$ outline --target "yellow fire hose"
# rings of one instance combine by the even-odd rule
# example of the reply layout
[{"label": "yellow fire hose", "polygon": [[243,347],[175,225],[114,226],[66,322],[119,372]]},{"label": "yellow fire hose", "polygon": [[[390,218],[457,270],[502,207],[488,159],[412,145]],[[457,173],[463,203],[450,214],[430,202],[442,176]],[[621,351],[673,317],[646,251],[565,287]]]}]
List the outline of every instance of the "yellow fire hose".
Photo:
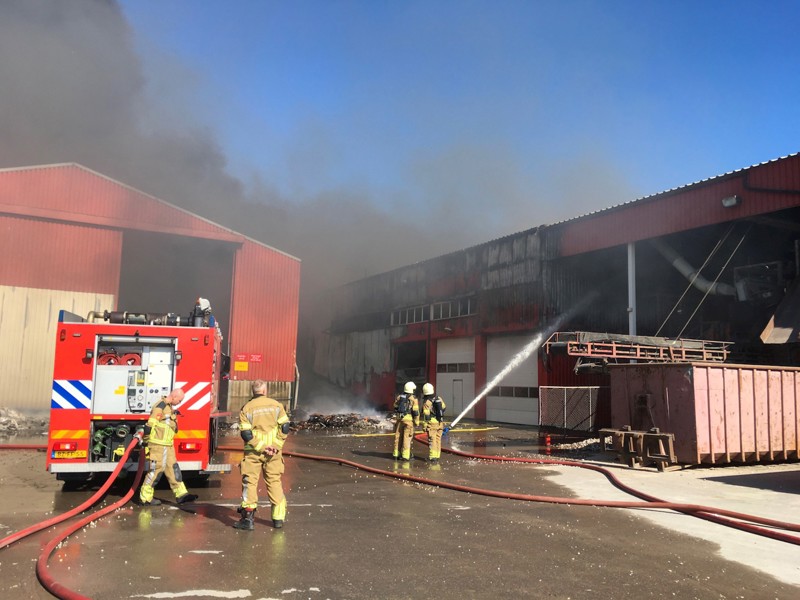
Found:
[{"label": "yellow fire hose", "polygon": [[[467,428],[461,429],[449,430],[450,433],[469,432],[477,432],[493,430],[498,429],[498,427],[487,427],[483,428]],[[359,434],[354,434],[350,437],[368,437],[391,436],[396,435],[392,432],[388,433],[381,433]]]}]

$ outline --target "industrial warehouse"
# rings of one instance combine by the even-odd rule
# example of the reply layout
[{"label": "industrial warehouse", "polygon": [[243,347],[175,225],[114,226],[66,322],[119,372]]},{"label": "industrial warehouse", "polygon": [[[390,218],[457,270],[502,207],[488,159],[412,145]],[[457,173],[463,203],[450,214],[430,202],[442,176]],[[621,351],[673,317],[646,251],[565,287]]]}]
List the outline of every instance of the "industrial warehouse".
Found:
[{"label": "industrial warehouse", "polygon": [[[800,410],[797,375],[800,304],[800,155],[794,154],[552,225],[543,225],[466,249],[358,281],[336,290],[329,329],[318,340],[315,369],[333,382],[367,396],[375,406],[385,407],[404,381],[433,382],[458,415],[488,383],[485,400],[466,413],[479,420],[595,431],[603,427],[672,430],[681,427],[677,459],[685,463],[797,459]],[[492,379],[539,334],[541,349],[498,382]],[[697,408],[688,416],[669,415],[669,391],[675,401]],[[680,390],[684,376],[696,382],[694,391]],[[692,363],[711,361],[732,366],[691,367]],[[673,388],[663,383],[673,373]]]},{"label": "industrial warehouse", "polygon": [[[51,408],[48,442],[11,439],[0,454],[0,504],[3,510],[0,562],[8,576],[0,592],[10,598],[206,597],[411,598],[427,593],[441,597],[552,598],[730,597],[793,598],[799,584],[798,403],[795,290],[800,263],[800,155],[792,155],[552,225],[545,225],[348,284],[331,292],[329,327],[316,335],[314,370],[352,400],[367,399],[376,417],[350,420],[359,427],[305,427],[294,418],[285,446],[286,526],[274,529],[264,498],[248,532],[234,529],[242,493],[240,435],[207,423],[234,423],[254,380],[265,380],[290,413],[300,413],[305,400],[295,353],[298,320],[299,260],[73,163],[0,171],[0,197],[6,254],[24,249],[31,260],[3,269],[3,397],[19,397],[19,410]],[[138,507],[129,502],[146,461],[132,432],[145,415],[123,381],[139,376],[147,394],[182,385],[189,390],[180,418],[189,430],[175,435],[181,469],[191,472],[197,446],[213,451],[190,486],[196,502],[169,502],[169,488],[156,487],[164,504]],[[442,461],[427,461],[426,433],[416,432],[412,460],[392,460],[391,403],[407,382],[434,385],[447,404]],[[567,441],[608,437],[608,447],[573,451]],[[71,524],[59,525],[91,505],[100,509]],[[12,357],[32,374],[27,381],[13,374]],[[95,476],[77,487],[68,475],[87,474]],[[69,451],[89,453],[88,467]],[[217,349],[231,358],[225,366],[216,361]],[[194,358],[194,344],[203,345],[202,360]],[[275,280],[286,294],[275,297]]]},{"label": "industrial warehouse", "polygon": [[[78,164],[59,164],[0,170],[0,248],[5,257],[0,268],[0,294],[3,316],[0,326],[1,340],[23,340],[21,347],[4,343],[0,350],[0,390],[6,407],[31,412],[49,411],[52,388],[52,367],[41,368],[53,360],[59,310],[79,315],[117,311],[141,314],[189,313],[198,297],[207,298],[224,333],[224,351],[230,358],[228,395],[231,409],[238,410],[249,395],[249,382],[259,378],[270,382],[272,395],[288,403],[295,399],[297,326],[300,278],[300,260],[107,177]],[[280,281],[280,293],[274,293],[275,281]]]}]

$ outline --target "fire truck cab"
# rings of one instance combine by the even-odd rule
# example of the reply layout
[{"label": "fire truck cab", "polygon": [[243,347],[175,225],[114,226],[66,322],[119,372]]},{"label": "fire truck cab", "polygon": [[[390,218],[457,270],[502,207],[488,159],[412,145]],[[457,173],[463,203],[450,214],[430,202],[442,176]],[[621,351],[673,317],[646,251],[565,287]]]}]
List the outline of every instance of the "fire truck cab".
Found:
[{"label": "fire truck cab", "polygon": [[[172,313],[159,314],[116,312],[90,313],[86,319],[64,310],[60,311],[57,329],[46,468],[62,481],[84,481],[96,474],[113,471],[136,432],[143,429],[153,406],[173,389],[182,387],[186,396],[179,406],[178,431],[175,437],[176,455],[185,479],[229,472],[232,466],[213,462],[217,441],[218,420],[227,416],[224,400],[219,399],[222,370],[221,334],[207,300],[199,299],[188,318]],[[138,453],[133,452],[125,468],[128,472],[137,469]]]}]

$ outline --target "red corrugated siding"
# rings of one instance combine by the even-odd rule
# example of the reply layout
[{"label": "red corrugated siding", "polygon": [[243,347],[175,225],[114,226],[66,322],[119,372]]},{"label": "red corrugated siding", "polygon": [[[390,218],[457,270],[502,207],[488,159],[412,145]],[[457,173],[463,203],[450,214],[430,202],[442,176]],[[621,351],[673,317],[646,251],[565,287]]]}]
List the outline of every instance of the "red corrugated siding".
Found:
[{"label": "red corrugated siding", "polygon": [[240,379],[254,380],[259,378],[270,381],[294,381],[299,305],[300,260],[247,240],[237,253],[235,261],[235,284],[232,301],[230,349],[232,359],[238,354],[263,354],[263,362],[249,364],[247,373],[231,371],[231,376]]},{"label": "red corrugated siding", "polygon": [[0,212],[36,217],[131,229],[136,229],[197,237],[242,242],[243,236],[227,230],[134,189],[77,165],[56,165],[50,166],[0,171]]},{"label": "red corrugated siding", "polygon": [[[569,256],[737,219],[741,219],[785,209],[800,206],[800,154],[753,167],[682,190],[667,193],[560,225],[560,256]],[[733,208],[723,208],[721,199],[735,194],[742,198],[742,204]]]},{"label": "red corrugated siding", "polygon": [[105,229],[16,217],[0,216],[0,278],[1,285],[47,289],[98,293],[118,295],[122,238],[121,232]]},{"label": "red corrugated siding", "polygon": [[577,361],[576,357],[558,353],[552,353],[547,358],[547,362],[539,360],[538,364],[539,384],[543,386],[609,386],[610,376],[606,374],[575,374],[574,369]]}]

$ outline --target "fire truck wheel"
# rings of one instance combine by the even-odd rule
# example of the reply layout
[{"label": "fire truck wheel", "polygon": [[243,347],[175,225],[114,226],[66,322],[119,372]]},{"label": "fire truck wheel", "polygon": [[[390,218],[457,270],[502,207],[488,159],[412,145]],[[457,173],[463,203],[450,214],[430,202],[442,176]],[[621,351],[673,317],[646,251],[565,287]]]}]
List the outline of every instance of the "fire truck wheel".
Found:
[{"label": "fire truck wheel", "polygon": [[184,473],[183,477],[188,487],[207,487],[210,479],[210,474],[190,473]]},{"label": "fire truck wheel", "polygon": [[92,474],[86,475],[87,474],[75,475],[62,474],[58,477],[63,481],[62,490],[65,491],[74,491],[79,490],[91,485],[92,481]]}]

